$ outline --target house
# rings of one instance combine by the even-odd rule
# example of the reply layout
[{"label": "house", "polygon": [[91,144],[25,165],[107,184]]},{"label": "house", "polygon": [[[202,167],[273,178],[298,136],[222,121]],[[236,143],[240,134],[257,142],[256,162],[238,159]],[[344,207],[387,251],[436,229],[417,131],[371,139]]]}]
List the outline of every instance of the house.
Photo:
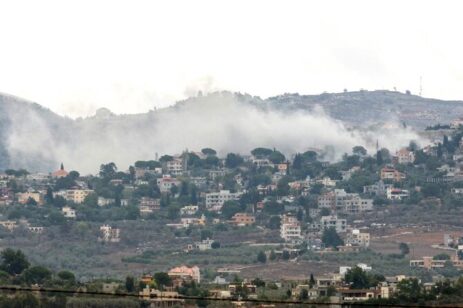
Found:
[{"label": "house", "polygon": [[349,233],[347,234],[346,241],[345,240],[346,245],[354,246],[358,246],[364,248],[368,248],[370,244],[370,234],[366,232],[362,232],[358,229],[354,229]]},{"label": "house", "polygon": [[191,217],[184,217],[180,219],[181,221],[180,225],[185,228],[189,227],[191,225],[203,226],[206,225],[206,218],[204,214],[199,218]]},{"label": "house", "polygon": [[255,223],[255,217],[246,213],[237,213],[231,218],[232,223],[238,226],[244,226],[251,225]]},{"label": "house", "polygon": [[62,209],[62,213],[64,217],[69,218],[76,218],[76,211],[70,207],[68,206],[64,206]]},{"label": "house", "polygon": [[286,175],[288,171],[288,167],[289,163],[280,163],[282,164],[278,164],[276,165],[278,172],[279,173],[285,175]]},{"label": "house", "polygon": [[224,202],[232,200],[238,200],[242,194],[238,192],[234,193],[233,193],[228,190],[222,190],[218,192],[206,193],[205,198],[205,204],[207,209],[209,210],[216,211],[220,211],[222,207]]},{"label": "house", "polygon": [[409,150],[405,148],[402,149],[396,152],[397,162],[400,164],[405,164],[414,163],[415,159],[415,156],[414,152]]},{"label": "house", "polygon": [[257,168],[266,167],[274,167],[274,164],[269,161],[271,160],[264,158],[254,158],[254,156],[251,160],[251,161]]},{"label": "house", "polygon": [[119,288],[120,284],[115,282],[110,282],[108,283],[103,283],[102,286],[102,292],[105,293],[111,294],[115,294],[117,289]]},{"label": "house", "polygon": [[327,187],[335,187],[337,182],[337,180],[333,180],[328,177],[325,177],[315,182],[323,185]]},{"label": "house", "polygon": [[331,215],[327,216],[322,216],[320,219],[320,226],[321,230],[324,230],[332,227],[335,228],[336,232],[338,233],[342,233],[346,232],[347,224],[347,223],[346,219],[341,219],[339,218],[335,215]]},{"label": "house", "polygon": [[[370,272],[372,269],[372,267],[367,265],[368,264],[363,263],[359,263],[355,266],[361,269],[366,272]],[[348,271],[352,269],[352,267],[350,266],[340,266],[339,270],[339,274],[343,276],[345,276],[345,275]]]},{"label": "house", "polygon": [[195,281],[196,283],[200,283],[201,279],[200,278],[200,269],[196,266],[191,267],[183,266],[178,266],[180,267],[175,267],[169,270],[168,273],[169,277],[171,277],[173,281],[174,280],[191,281]]},{"label": "house", "polygon": [[185,206],[180,209],[180,213],[182,216],[189,215],[195,215],[199,208],[197,205],[187,205],[189,206]]},{"label": "house", "polygon": [[387,199],[392,200],[401,200],[409,197],[409,192],[410,191],[397,188],[388,188],[387,191],[386,195]]},{"label": "house", "polygon": [[83,203],[86,197],[95,191],[88,189],[68,189],[67,191],[66,189],[66,194],[65,199],[74,203],[79,204]]},{"label": "house", "polygon": [[162,178],[158,178],[157,181],[157,186],[159,187],[160,191],[161,192],[165,193],[166,192],[170,192],[173,186],[179,186],[180,182],[177,179],[173,178],[169,175],[163,175]]},{"label": "house", "polygon": [[152,288],[147,284],[143,290],[139,292],[139,297],[143,299],[149,303],[149,307],[183,307],[185,300],[180,298],[179,293],[174,291],[162,291]]},{"label": "house", "polygon": [[151,198],[147,197],[141,197],[139,202],[140,208],[144,207],[149,209],[152,211],[156,210],[160,210],[160,199]]},{"label": "house", "polygon": [[406,178],[406,175],[393,168],[389,167],[383,167],[380,172],[380,176],[381,180],[392,180],[396,182],[399,182]]},{"label": "house", "polygon": [[423,268],[428,270],[432,269],[441,268],[445,267],[445,262],[446,264],[447,260],[437,260],[433,259],[433,257],[426,256],[421,259],[410,260],[410,266],[413,267]]},{"label": "house", "polygon": [[44,227],[38,226],[27,226],[28,231],[32,233],[41,234],[44,232]]},{"label": "house", "polygon": [[110,198],[98,197],[98,201],[97,202],[98,206],[106,206],[111,205],[115,203],[115,199],[114,198]]},{"label": "house", "polygon": [[301,227],[299,222],[297,218],[293,216],[284,215],[283,214],[281,218],[280,231],[280,237],[284,239],[285,241],[290,242],[299,242],[302,238],[301,231]]},{"label": "house", "polygon": [[374,289],[343,289],[339,291],[342,300],[346,302],[366,301],[367,300],[377,298],[379,297],[380,293],[378,290]]},{"label": "house", "polygon": [[5,221],[0,221],[0,226],[1,226],[11,232],[12,231],[19,226],[18,225],[16,222],[17,221],[7,220]]},{"label": "house", "polygon": [[367,199],[361,198],[359,194],[353,193],[346,193],[344,189],[335,189],[335,193],[336,209],[340,210],[342,213],[349,214],[355,214],[363,212],[370,211],[373,209],[373,199]]},{"label": "house", "polygon": [[213,244],[214,240],[208,238],[206,239],[195,243],[195,249],[197,249],[201,251],[203,251],[207,250],[212,249],[212,242]]},{"label": "house", "polygon": [[393,184],[385,184],[384,181],[381,180],[376,183],[372,185],[364,186],[363,189],[364,194],[379,196],[386,196],[387,189],[389,188],[393,188]]},{"label": "house", "polygon": [[44,199],[42,193],[38,192],[34,191],[36,192],[31,192],[17,193],[16,196],[18,200],[18,203],[22,204],[26,204],[31,200],[35,201],[37,204],[38,205],[43,205],[44,203]]},{"label": "house", "polygon": [[112,228],[111,226],[107,225],[101,225],[100,228],[101,237],[98,238],[99,241],[108,242],[119,242],[120,240],[120,229],[116,228]]},{"label": "house", "polygon": [[236,295],[238,290],[244,290],[249,298],[252,299],[257,299],[257,295],[256,290],[257,292],[257,286],[249,282],[245,281],[244,281],[240,283],[233,283],[229,284],[228,289],[232,295]]}]

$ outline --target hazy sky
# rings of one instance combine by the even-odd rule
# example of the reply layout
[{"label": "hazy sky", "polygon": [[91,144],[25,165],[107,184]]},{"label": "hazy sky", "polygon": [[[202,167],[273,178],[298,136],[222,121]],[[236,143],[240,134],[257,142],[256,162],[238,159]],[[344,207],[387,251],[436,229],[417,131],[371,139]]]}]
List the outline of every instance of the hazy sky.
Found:
[{"label": "hazy sky", "polygon": [[420,76],[423,76],[423,96],[449,99],[463,99],[463,45],[461,37],[463,3],[456,1],[248,1],[42,1],[0,1],[0,91],[31,99],[61,114],[76,116],[92,114],[96,108],[105,106],[117,113],[134,113],[168,105],[198,91],[225,90],[239,91],[266,97],[287,92],[314,94],[329,91],[368,89],[408,89],[418,94]]}]

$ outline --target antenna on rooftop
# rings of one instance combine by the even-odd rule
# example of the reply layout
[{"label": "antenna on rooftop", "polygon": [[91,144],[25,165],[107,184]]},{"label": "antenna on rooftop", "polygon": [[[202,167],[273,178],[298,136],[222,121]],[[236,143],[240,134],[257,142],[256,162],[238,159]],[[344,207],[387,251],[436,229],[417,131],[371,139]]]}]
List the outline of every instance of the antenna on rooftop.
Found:
[{"label": "antenna on rooftop", "polygon": [[420,83],[419,96],[422,96],[422,76],[420,76]]}]

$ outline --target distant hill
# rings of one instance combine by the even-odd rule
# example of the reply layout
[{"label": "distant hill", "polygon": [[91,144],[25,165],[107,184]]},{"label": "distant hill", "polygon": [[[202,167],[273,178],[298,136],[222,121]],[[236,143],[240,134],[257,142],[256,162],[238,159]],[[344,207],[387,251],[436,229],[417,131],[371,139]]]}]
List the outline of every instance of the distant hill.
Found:
[{"label": "distant hill", "polygon": [[[176,153],[186,148],[197,149],[207,146],[215,147],[220,151],[248,152],[253,146],[276,146],[287,151],[300,151],[307,147],[323,147],[332,143],[342,151],[349,151],[349,147],[356,143],[369,143],[360,135],[343,135],[348,127],[378,127],[384,123],[393,122],[420,130],[429,125],[447,123],[463,115],[463,102],[432,99],[390,91],[360,91],[340,93],[326,93],[319,95],[286,94],[266,99],[240,93],[219,92],[178,102],[173,106],[135,115],[115,115],[107,109],[101,109],[92,117],[74,120],[60,116],[38,104],[8,95],[0,95],[0,169],[25,167],[35,171],[50,171],[56,169],[62,160],[69,167],[95,173],[99,164],[112,160],[124,165],[138,159],[153,158],[156,153]],[[384,137],[384,144],[388,145],[390,137]]]}]

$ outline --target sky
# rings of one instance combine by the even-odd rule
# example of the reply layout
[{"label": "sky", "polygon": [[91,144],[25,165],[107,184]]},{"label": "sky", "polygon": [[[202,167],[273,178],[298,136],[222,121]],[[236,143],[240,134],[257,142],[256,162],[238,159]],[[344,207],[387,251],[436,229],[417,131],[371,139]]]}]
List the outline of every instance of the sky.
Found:
[{"label": "sky", "polygon": [[92,115],[98,107],[106,107],[116,113],[137,113],[170,105],[201,90],[205,93],[218,90],[240,91],[265,98],[288,92],[307,94],[365,89],[386,89],[419,93],[422,75],[422,96],[446,99],[463,99],[463,42],[460,35],[463,24],[460,14],[463,8],[461,1],[342,1],[217,1],[49,1],[18,1],[0,1],[0,92],[16,95],[39,103],[60,114],[75,117]]}]

